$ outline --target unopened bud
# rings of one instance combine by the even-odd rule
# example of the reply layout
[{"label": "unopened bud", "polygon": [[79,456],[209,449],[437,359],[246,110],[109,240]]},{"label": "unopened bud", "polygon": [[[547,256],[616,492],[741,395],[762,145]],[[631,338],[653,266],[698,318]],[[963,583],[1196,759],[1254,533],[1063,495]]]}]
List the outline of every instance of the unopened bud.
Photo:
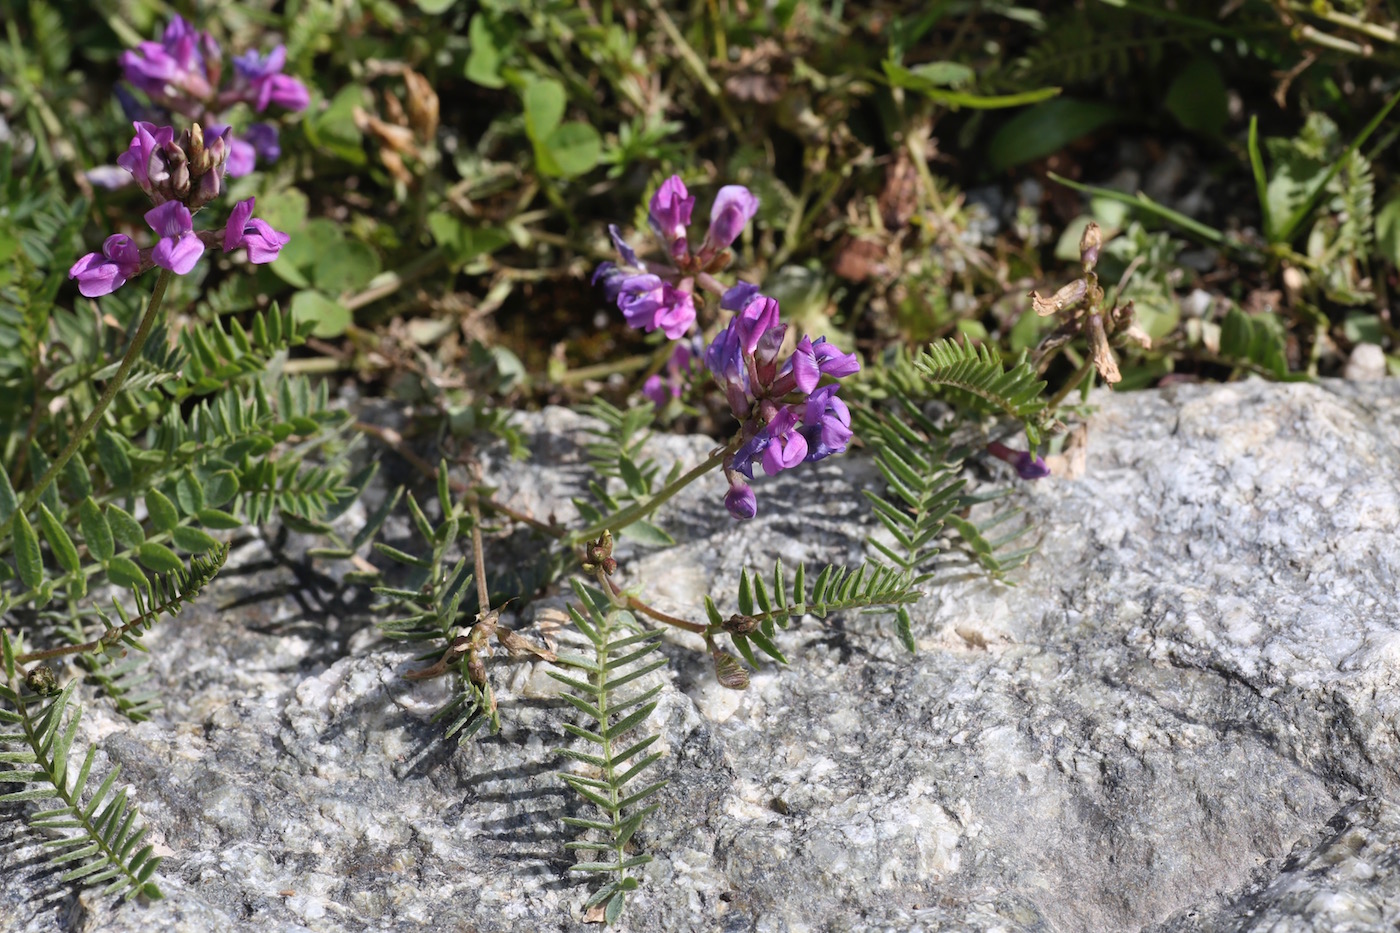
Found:
[{"label": "unopened bud", "polygon": [[59,691],[56,675],[49,667],[41,665],[29,670],[26,674],[26,685],[31,691],[42,696],[48,696]]},{"label": "unopened bud", "polygon": [[484,687],[487,684],[485,663],[483,659],[474,655],[468,662],[467,671],[470,682],[480,687]]},{"label": "unopened bud", "polygon": [[404,74],[405,82],[408,116],[412,127],[421,140],[432,141],[435,137],[439,121],[439,99],[430,82],[423,75],[408,69]]},{"label": "unopened bud", "polygon": [[596,541],[591,541],[586,544],[583,566],[586,572],[592,573],[599,569],[610,576],[617,570],[617,563],[611,556],[613,548],[613,539],[610,531],[605,530]]},{"label": "unopened bud", "polygon": [[723,623],[724,630],[733,634],[746,635],[756,630],[759,626],[758,620],[750,616],[735,614]]},{"label": "unopened bud", "polygon": [[181,141],[186,152],[192,177],[198,177],[209,170],[209,157],[205,148],[203,130],[200,124],[195,123],[182,134]]},{"label": "unopened bud", "polygon": [[1081,260],[1086,272],[1092,270],[1097,263],[1102,243],[1102,233],[1097,223],[1090,221],[1086,227],[1081,238],[1080,245]]}]

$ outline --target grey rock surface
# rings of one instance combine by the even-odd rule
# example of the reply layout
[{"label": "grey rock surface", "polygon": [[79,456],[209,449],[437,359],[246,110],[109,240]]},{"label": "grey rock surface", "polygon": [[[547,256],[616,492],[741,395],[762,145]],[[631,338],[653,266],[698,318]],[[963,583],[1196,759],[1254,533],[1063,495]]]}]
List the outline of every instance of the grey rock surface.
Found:
[{"label": "grey rock surface", "polygon": [[[1383,931],[1400,922],[1400,382],[1307,385],[1241,384],[1095,396],[1085,475],[1037,482],[1025,498],[1040,527],[1040,552],[1009,586],[971,577],[950,583],[916,607],[919,655],[907,656],[878,617],[809,619],[780,635],[791,666],[758,671],[748,692],[723,691],[681,637],[673,640],[656,725],[670,784],[637,842],[655,857],[619,928],[630,931]],[[583,890],[569,878],[558,817],[581,811],[553,774],[570,713],[537,663],[495,666],[504,730],[459,750],[427,719],[445,697],[445,684],[403,682],[411,656],[359,630],[364,608],[325,593],[327,581],[252,540],[195,608],[152,632],[153,669],[168,704],[152,722],[131,726],[89,701],[80,742],[101,741],[100,768],[119,763],[168,859],[160,872],[168,900],[146,906],[74,894],[36,859],[38,837],[12,818],[0,822],[0,931],[582,930]],[[759,483],[759,518],[738,527],[722,512],[722,481],[700,482],[661,513],[682,544],[666,551],[622,551],[623,576],[642,579],[657,606],[694,617],[703,591],[733,595],[741,567],[858,560],[872,519],[857,489],[878,482],[867,460],[851,455]],[[536,456],[526,465],[493,458],[489,475],[520,508],[566,520],[583,478],[580,419],[555,408],[523,422]],[[571,638],[556,626],[562,599],[536,600],[512,623],[536,638]],[[659,438],[659,461],[705,454],[705,438]]]}]

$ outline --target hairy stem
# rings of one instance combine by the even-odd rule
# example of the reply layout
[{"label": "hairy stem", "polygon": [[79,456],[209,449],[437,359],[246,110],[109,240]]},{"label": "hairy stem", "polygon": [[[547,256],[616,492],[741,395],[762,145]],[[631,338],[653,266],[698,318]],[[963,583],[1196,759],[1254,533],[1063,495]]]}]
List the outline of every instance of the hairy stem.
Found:
[{"label": "hairy stem", "polygon": [[[70,439],[62,451],[25,497],[15,515],[31,510],[42,494],[76,452],[84,439],[90,434],[109,406],[124,383],[158,318],[171,275],[170,270],[160,269],[146,312],[115,374],[108,382],[96,405]],[[14,519],[14,514],[0,528],[0,539],[9,533]]]},{"label": "hairy stem", "polygon": [[710,628],[706,625],[696,623],[670,615],[655,608],[631,595],[624,595],[619,587],[605,575],[599,572],[598,577],[606,586],[614,601],[625,598],[625,604],[628,608],[641,613],[656,621],[699,634],[706,634]]},{"label": "hairy stem", "polygon": [[736,447],[736,442],[717,450],[706,459],[647,499],[636,503],[580,531],[573,533],[565,540],[571,545],[596,537],[606,530],[616,532],[644,518],[697,479],[719,466]]}]

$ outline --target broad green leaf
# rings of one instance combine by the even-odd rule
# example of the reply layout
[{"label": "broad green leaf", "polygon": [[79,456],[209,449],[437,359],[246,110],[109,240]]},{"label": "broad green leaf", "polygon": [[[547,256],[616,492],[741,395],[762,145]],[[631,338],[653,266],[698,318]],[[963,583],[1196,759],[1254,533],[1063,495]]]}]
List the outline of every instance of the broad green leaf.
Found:
[{"label": "broad green leaf", "polygon": [[1213,61],[1207,58],[1193,59],[1177,76],[1168,89],[1165,105],[1181,125],[1188,130],[1208,137],[1218,137],[1223,131],[1228,120],[1227,88],[1219,69]]},{"label": "broad green leaf", "polygon": [[160,490],[150,489],[145,496],[145,501],[153,526],[160,531],[170,531],[178,524],[179,516],[174,504]]},{"label": "broad green leaf", "polygon": [[92,557],[99,561],[106,561],[112,558],[115,552],[113,534],[97,503],[89,496],[80,504],[79,511],[81,528],[84,540]]},{"label": "broad green leaf", "polygon": [[25,586],[35,588],[42,584],[44,575],[42,559],[37,535],[25,514],[21,511],[16,513],[13,529],[14,535],[14,548],[18,573]]},{"label": "broad green leaf", "polygon": [[[547,174],[565,177],[577,177],[593,169],[598,163],[602,149],[602,141],[596,129],[590,125],[577,121],[563,124],[551,133],[545,142],[536,146],[537,159],[541,170]],[[544,159],[540,157],[541,149],[545,155]]]},{"label": "broad green leaf", "polygon": [[145,534],[140,524],[128,513],[116,506],[109,504],[106,508],[106,519],[114,538],[126,548],[138,548],[145,540]]},{"label": "broad green leaf", "polygon": [[128,588],[136,588],[149,589],[149,582],[142,570],[130,559],[123,557],[115,557],[105,563],[107,574],[110,580],[120,586]]},{"label": "broad green leaf", "polygon": [[18,510],[19,502],[10,480],[6,469],[0,468],[0,525],[6,523],[13,514]]},{"label": "broad green leaf", "polygon": [[567,101],[566,93],[562,83],[553,79],[545,78],[531,81],[525,88],[522,94],[527,135],[538,145],[549,138],[562,121]]},{"label": "broad green leaf", "polygon": [[119,490],[129,488],[133,480],[131,462],[125,450],[115,436],[105,429],[99,429],[93,437],[98,461],[113,488]]},{"label": "broad green leaf", "polygon": [[245,523],[228,512],[212,508],[207,508],[200,511],[197,516],[200,521],[205,527],[217,530],[231,530],[243,527]]},{"label": "broad green leaf", "polygon": [[1046,156],[1058,151],[1074,141],[1095,131],[1119,118],[1121,113],[1114,107],[1100,103],[1062,97],[1040,103],[1016,115],[995,134],[989,146],[989,161],[993,170],[1001,170]]},{"label": "broad green leaf", "polygon": [[491,88],[501,88],[506,85],[500,73],[504,54],[501,41],[493,29],[490,20],[483,14],[479,12],[474,14],[470,22],[468,36],[469,54],[465,67],[465,77],[474,83]]},{"label": "broad green leaf", "polygon": [[185,470],[176,482],[175,490],[178,503],[183,514],[190,515],[197,513],[204,505],[204,491],[200,483],[190,470]]},{"label": "broad green leaf", "polygon": [[299,322],[309,322],[313,324],[312,334],[324,338],[336,337],[344,333],[353,320],[352,312],[336,301],[323,293],[312,290],[304,290],[294,294],[290,305],[295,319]]},{"label": "broad green leaf", "polygon": [[[365,106],[365,89],[357,83],[351,83],[338,92],[327,107],[318,114],[301,122],[308,140],[314,145],[323,149],[353,165],[362,166],[368,161],[363,148],[363,135],[357,124],[355,116],[356,110]],[[315,106],[308,112],[315,114]]]},{"label": "broad green leaf", "polygon": [[200,554],[212,549],[218,545],[218,541],[202,530],[188,526],[179,526],[173,532],[173,541],[177,547],[191,554]]},{"label": "broad green leaf", "polygon": [[153,571],[160,573],[169,573],[183,570],[183,564],[177,555],[167,547],[155,542],[146,542],[137,549],[137,557],[141,564]]},{"label": "broad green leaf", "polygon": [[425,13],[432,15],[437,15],[445,12],[455,4],[456,0],[416,0],[418,7]]},{"label": "broad green leaf", "polygon": [[204,506],[210,508],[217,508],[223,506],[235,496],[238,490],[238,479],[236,474],[229,470],[222,470],[212,474],[204,484]]},{"label": "broad green leaf", "polygon": [[77,550],[70,536],[46,505],[41,503],[38,508],[41,527],[55,559],[63,569],[71,573],[77,573],[81,567]]},{"label": "broad green leaf", "polygon": [[380,272],[381,265],[378,255],[370,246],[358,240],[343,240],[327,246],[317,258],[312,273],[313,284],[320,290],[330,295],[338,295],[362,289]]},{"label": "broad green leaf", "polygon": [[480,255],[491,253],[511,242],[511,237],[505,230],[492,227],[470,227],[449,213],[438,211],[430,214],[427,219],[427,225],[435,241],[444,251],[454,266],[458,268]]}]

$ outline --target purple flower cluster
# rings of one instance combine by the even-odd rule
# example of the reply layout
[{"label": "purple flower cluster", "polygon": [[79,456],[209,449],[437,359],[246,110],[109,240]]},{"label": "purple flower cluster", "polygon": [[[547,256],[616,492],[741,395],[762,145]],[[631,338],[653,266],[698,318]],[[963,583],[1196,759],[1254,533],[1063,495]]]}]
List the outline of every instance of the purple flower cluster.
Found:
[{"label": "purple flower cluster", "polygon": [[173,128],[138,122],[128,151],[118,158],[118,164],[130,174],[155,205],[143,217],[158,237],[152,248],[139,249],[130,237],[118,233],[107,238],[100,253],[90,253],[80,258],[70,269],[69,277],[77,280],[81,294],[89,298],[110,294],[131,278],[157,265],[180,275],[192,270],[208,246],[221,245],[226,252],[245,247],[251,263],[271,262],[290,238],[252,215],[254,198],[237,203],[223,231],[194,231],[192,214],[223,192],[223,179],[230,156],[230,130],[224,126],[208,140],[198,122],[177,137]]},{"label": "purple flower cluster", "polygon": [[746,187],[735,185],[720,188],[712,208],[710,226],[698,249],[692,250],[687,232],[696,202],[679,177],[674,175],[662,184],[650,201],[649,224],[670,262],[648,263],[640,259],[630,245],[623,240],[615,224],[608,227],[622,264],[606,261],[599,266],[592,280],[602,284],[609,301],[616,303],[630,326],[649,332],[660,329],[670,340],[679,340],[692,329],[696,319],[695,290],[697,280],[703,289],[724,291],[709,274],[729,264],[729,248],[758,210],[758,200]]},{"label": "purple flower cluster", "polygon": [[[757,212],[759,200],[744,186],[724,186],[715,197],[707,233],[693,250],[688,233],[696,201],[679,177],[673,175],[658,188],[649,205],[649,224],[667,260],[655,264],[642,261],[613,224],[608,228],[621,262],[603,262],[592,280],[603,285],[608,299],[617,304],[628,324],[648,332],[660,330],[675,344],[662,372],[649,376],[641,391],[659,407],[681,396],[702,359],[741,425],[722,464],[730,486],[724,504],[736,519],[753,518],[758,508],[750,482],[755,464],[770,475],[844,451],[852,435],[849,410],[837,394],[837,380],[860,370],[855,355],[842,352],[822,338],[804,337],[783,357],[787,326],[779,321],[779,302],[761,294],[758,286],[741,281],[727,288],[713,277],[730,263],[729,248]],[[696,330],[696,288],[718,296],[720,309],[737,313],[705,348]]]},{"label": "purple flower cluster", "polygon": [[756,498],[747,480],[752,480],[756,463],[770,476],[804,462],[815,462],[844,451],[852,435],[849,410],[837,394],[839,386],[833,381],[822,386],[822,378],[839,379],[860,370],[855,354],[843,353],[823,338],[813,341],[805,335],[784,361],[779,361],[788,325],[780,323],[778,301],[766,296],[752,295],[741,311],[719,332],[706,350],[704,362],[741,423],[738,448],[723,463],[730,486],[724,505],[736,519],[748,519],[756,514]]},{"label": "purple flower cluster", "polygon": [[[120,60],[127,81],[149,98],[154,107],[205,123],[216,133],[220,114],[239,103],[246,103],[260,114],[273,104],[294,113],[305,109],[309,103],[309,91],[300,80],[282,73],[286,58],[286,48],[280,45],[264,56],[252,50],[234,58],[230,81],[220,87],[224,63],[222,49],[209,33],[197,30],[178,15],[169,22],[160,42],[141,42],[137,48],[123,53]],[[226,167],[227,175],[237,177],[252,171],[258,157],[270,163],[280,156],[277,127],[270,122],[254,123],[236,137],[229,137],[230,150]]]}]

